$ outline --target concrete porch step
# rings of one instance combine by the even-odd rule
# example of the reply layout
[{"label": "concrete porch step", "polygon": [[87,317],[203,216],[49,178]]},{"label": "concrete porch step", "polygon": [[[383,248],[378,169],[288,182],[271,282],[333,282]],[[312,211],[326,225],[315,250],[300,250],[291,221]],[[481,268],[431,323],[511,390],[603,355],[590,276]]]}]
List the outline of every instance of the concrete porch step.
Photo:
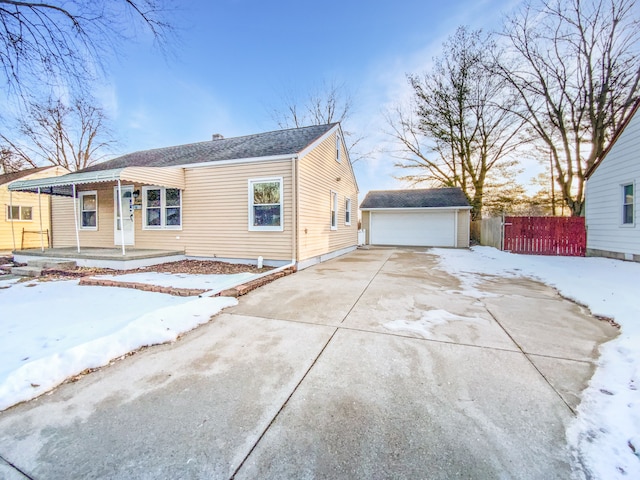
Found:
[{"label": "concrete porch step", "polygon": [[26,264],[30,267],[34,267],[44,269],[73,269],[77,268],[77,264],[75,261],[61,260],[42,259],[44,260],[36,259],[38,260],[28,260]]},{"label": "concrete porch step", "polygon": [[38,277],[42,275],[42,268],[38,267],[30,266],[23,266],[21,267],[13,267],[11,270],[11,274],[19,276],[28,277]]},{"label": "concrete porch step", "polygon": [[43,259],[39,260],[28,260],[27,266],[18,267],[14,267],[11,269],[11,273],[18,276],[37,277],[41,276],[44,269],[74,269],[78,267],[75,261],[74,261]]}]

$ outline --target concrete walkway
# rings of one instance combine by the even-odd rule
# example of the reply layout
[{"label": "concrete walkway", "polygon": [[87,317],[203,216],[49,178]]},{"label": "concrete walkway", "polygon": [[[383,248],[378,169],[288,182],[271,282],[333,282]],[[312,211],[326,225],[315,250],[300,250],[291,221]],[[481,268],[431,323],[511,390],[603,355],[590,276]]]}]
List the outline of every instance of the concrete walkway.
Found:
[{"label": "concrete walkway", "polygon": [[373,249],[358,251],[269,284],[240,299],[240,303],[173,344],[147,349],[35,400],[0,413],[0,478],[17,479],[109,478],[114,479],[242,479],[515,478],[530,479],[571,478],[570,457],[563,434],[594,368],[598,345],[618,334],[614,328],[590,316],[584,309],[559,297],[552,289],[531,281],[487,278],[480,289],[493,296],[474,298],[461,292],[457,279],[435,268],[435,257],[417,250]]}]

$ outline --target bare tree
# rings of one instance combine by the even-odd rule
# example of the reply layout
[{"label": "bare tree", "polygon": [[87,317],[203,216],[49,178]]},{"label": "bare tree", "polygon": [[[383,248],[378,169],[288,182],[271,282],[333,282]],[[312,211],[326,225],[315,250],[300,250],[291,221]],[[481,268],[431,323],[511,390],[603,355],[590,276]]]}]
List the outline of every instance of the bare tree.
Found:
[{"label": "bare tree", "polygon": [[487,64],[497,53],[497,48],[490,38],[477,31],[472,31],[462,26],[443,46],[443,55],[435,60],[433,69],[422,76],[407,75],[413,92],[411,111],[399,107],[387,118],[392,130],[391,134],[400,144],[398,168],[408,169],[410,173],[399,178],[414,184],[424,182],[440,186],[461,187],[472,205],[472,218],[481,218],[487,176],[498,167],[506,168],[515,163],[508,156],[521,144],[518,134],[522,121],[511,112],[514,100],[502,79],[492,74]]},{"label": "bare tree", "polygon": [[122,40],[130,38],[137,27],[141,26],[147,29],[157,41],[164,42],[171,29],[164,17],[166,0],[66,0],[34,1],[0,0],[0,67],[7,90],[22,97],[31,95],[44,87],[55,87],[66,86],[74,90],[82,88],[92,80],[102,64],[102,58],[108,53],[113,53]]},{"label": "bare tree", "polygon": [[27,113],[19,119],[15,130],[19,135],[20,141],[11,139],[0,133],[0,138],[9,146],[14,158],[20,159],[24,165],[60,165],[72,171],[80,170],[100,161],[114,143],[103,111],[85,99],[77,99],[68,105],[59,99],[55,100],[50,99],[45,104],[35,103],[30,104]]},{"label": "bare tree", "polygon": [[298,128],[311,125],[320,125],[338,122],[344,122],[352,114],[353,100],[347,91],[344,83],[329,82],[323,81],[320,87],[308,93],[305,98],[301,99],[291,92],[287,92],[283,98],[283,107],[273,108],[272,117],[280,128]]},{"label": "bare tree", "polygon": [[640,69],[640,27],[635,0],[541,0],[535,4],[528,3],[514,15],[507,19],[504,35],[512,52],[509,62],[501,61],[497,72],[516,89],[525,108],[519,114],[527,123],[531,136],[550,150],[557,184],[564,201],[574,215],[582,215],[584,207],[585,172],[603,153],[618,126],[627,118],[639,93]]},{"label": "bare tree", "polygon": [[283,96],[282,105],[272,109],[272,118],[280,128],[298,128],[311,125],[322,125],[337,122],[341,122],[350,159],[352,164],[367,157],[370,154],[360,152],[358,148],[365,136],[358,136],[346,127],[353,112],[353,100],[344,83],[340,83],[323,81],[321,86],[308,93],[302,100],[292,92],[288,92]]},{"label": "bare tree", "polygon": [[26,168],[32,168],[36,166],[30,159],[26,160],[22,157],[15,154],[14,150],[9,145],[2,145],[0,148],[0,174],[17,172]]}]

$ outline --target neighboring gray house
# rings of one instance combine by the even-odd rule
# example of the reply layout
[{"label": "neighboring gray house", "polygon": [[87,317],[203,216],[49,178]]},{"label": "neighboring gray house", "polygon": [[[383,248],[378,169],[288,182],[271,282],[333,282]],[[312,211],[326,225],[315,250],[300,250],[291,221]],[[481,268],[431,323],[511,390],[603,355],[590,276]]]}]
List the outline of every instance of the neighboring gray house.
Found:
[{"label": "neighboring gray house", "polygon": [[636,261],[640,261],[640,229],[637,218],[637,212],[640,204],[638,200],[637,187],[640,182],[640,115],[638,115],[640,101],[635,106],[630,118],[618,131],[609,147],[586,174],[586,204],[587,256],[601,256]]},{"label": "neighboring gray house", "polygon": [[427,189],[373,191],[368,192],[360,206],[362,213],[362,227],[366,232],[365,243],[375,245],[454,247],[465,248],[469,246],[470,212],[471,208],[461,188],[437,188]]}]

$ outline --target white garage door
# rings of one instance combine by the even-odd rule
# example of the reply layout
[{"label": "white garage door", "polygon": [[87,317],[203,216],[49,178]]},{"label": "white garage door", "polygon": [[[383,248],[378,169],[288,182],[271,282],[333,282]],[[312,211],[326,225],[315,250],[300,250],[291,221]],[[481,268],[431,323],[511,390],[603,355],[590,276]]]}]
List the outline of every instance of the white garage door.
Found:
[{"label": "white garage door", "polygon": [[401,212],[371,212],[370,243],[374,245],[428,246],[455,247],[455,212],[417,212],[413,213]]}]

